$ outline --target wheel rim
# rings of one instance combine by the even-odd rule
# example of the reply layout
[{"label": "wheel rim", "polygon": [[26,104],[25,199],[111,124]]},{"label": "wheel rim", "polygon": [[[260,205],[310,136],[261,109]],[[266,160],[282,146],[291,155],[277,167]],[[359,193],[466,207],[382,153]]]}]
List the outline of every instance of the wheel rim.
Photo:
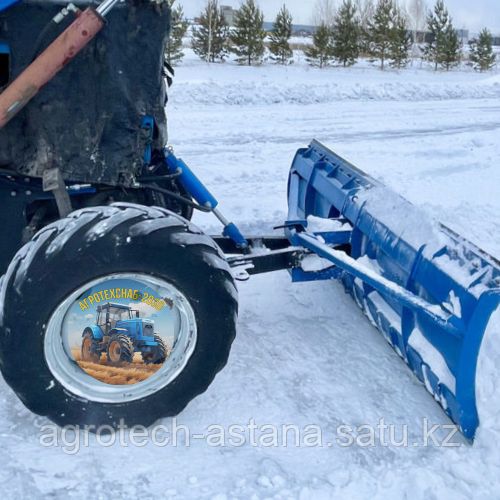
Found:
[{"label": "wheel rim", "polygon": [[119,362],[121,359],[121,348],[119,342],[115,341],[110,344],[109,348],[109,352],[110,358],[112,362]]},{"label": "wheel rim", "polygon": [[[68,390],[77,396],[90,401],[105,403],[119,403],[138,400],[155,393],[171,384],[185,368],[195,349],[197,338],[196,318],[190,303],[180,290],[165,280],[147,275],[135,273],[118,273],[105,276],[82,285],[57,307],[48,322],[44,342],[44,352],[47,365],[56,380]],[[133,280],[145,284],[157,292],[160,297],[168,297],[172,304],[171,312],[174,325],[175,339],[169,358],[158,372],[147,379],[134,385],[114,386],[99,381],[86,374],[73,357],[68,337],[62,329],[65,319],[77,299],[88,290],[95,286],[111,280]],[[88,344],[86,339],[84,347]]]}]

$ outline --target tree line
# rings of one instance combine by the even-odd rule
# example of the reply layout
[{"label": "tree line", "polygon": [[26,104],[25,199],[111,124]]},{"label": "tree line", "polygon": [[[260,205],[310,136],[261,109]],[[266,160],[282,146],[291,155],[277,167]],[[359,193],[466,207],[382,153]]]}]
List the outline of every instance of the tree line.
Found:
[{"label": "tree line", "polygon": [[[437,0],[432,10],[428,9],[424,0],[410,0],[409,10],[395,0],[359,0],[343,0],[338,9],[334,7],[333,0],[316,0],[314,19],[317,27],[313,36],[312,45],[304,50],[307,62],[312,66],[323,68],[333,64],[347,67],[356,64],[359,57],[366,56],[383,70],[388,67],[399,69],[406,67],[416,54],[435,68],[448,70],[460,64],[463,58],[463,47],[444,0]],[[246,0],[235,13],[234,26],[229,27],[217,0],[208,0],[196,26],[192,30],[191,44],[194,51],[201,59],[211,63],[224,61],[232,52],[239,64],[258,65],[263,63],[266,53],[266,37],[271,60],[278,64],[287,65],[294,63],[294,54],[290,45],[292,34],[293,18],[286,5],[282,6],[274,21],[273,30],[269,33],[264,30],[264,14],[254,0]],[[484,27],[477,39],[470,42],[469,63],[476,71],[489,71],[494,67],[496,58],[492,46],[492,33]],[[167,0],[172,8],[172,25],[167,60],[172,66],[183,60],[182,40],[189,28],[181,5],[174,6],[176,0]]]}]

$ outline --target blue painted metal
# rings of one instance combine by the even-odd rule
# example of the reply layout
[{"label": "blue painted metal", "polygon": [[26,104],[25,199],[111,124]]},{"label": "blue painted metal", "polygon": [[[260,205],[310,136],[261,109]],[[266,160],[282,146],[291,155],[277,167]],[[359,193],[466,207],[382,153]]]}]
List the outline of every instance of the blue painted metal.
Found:
[{"label": "blue painted metal", "polygon": [[18,3],[22,1],[23,0],[0,0],[0,12],[1,12]]},{"label": "blue painted metal", "polygon": [[248,242],[234,223],[229,223],[224,229],[223,236],[230,238],[235,242],[238,247],[243,248],[248,247]]},{"label": "blue painted metal", "polygon": [[90,329],[91,329],[93,334],[94,338],[102,340],[104,335],[103,334],[103,333],[99,326],[93,325],[92,325],[85,328],[83,333],[82,334],[82,338],[85,333],[85,330]]},{"label": "blue painted metal", "polygon": [[165,161],[171,173],[182,172],[178,180],[195,201],[202,206],[213,210],[218,207],[218,202],[214,197],[182,159],[176,157],[168,148],[165,152]]},{"label": "blue painted metal", "polygon": [[1,42],[0,43],[0,54],[10,54],[10,48],[8,44]]},{"label": "blue painted metal", "polygon": [[150,165],[152,160],[153,145],[154,127],[155,122],[153,117],[148,115],[144,117],[142,123],[141,128],[144,134],[145,144],[145,151],[143,159],[145,165]]},{"label": "blue painted metal", "polygon": [[69,195],[72,196],[76,196],[86,194],[92,194],[97,192],[97,190],[95,187],[88,185],[89,186],[76,187],[72,186],[68,186],[67,190]]},{"label": "blue painted metal", "polygon": [[221,213],[217,210],[218,202],[215,198],[182,159],[176,157],[170,149],[165,149],[165,161],[171,174],[180,173],[179,181],[194,200],[200,205],[212,211],[217,218],[221,221],[224,226],[223,235],[233,240],[239,248],[246,250],[249,246],[248,242],[234,223],[227,221]]},{"label": "blue painted metal", "polygon": [[342,269],[334,266],[323,270],[317,271],[305,271],[300,268],[295,268],[290,270],[291,277],[294,283],[302,282],[325,281],[323,280],[341,279],[343,274]]},{"label": "blue painted metal", "polygon": [[[347,290],[442,406],[468,439],[473,439],[479,423],[475,398],[475,377],[480,346],[491,315],[500,303],[500,263],[445,227],[428,222],[425,215],[408,202],[314,140],[309,147],[299,150],[292,166],[289,185],[289,217],[286,232],[292,244],[303,247],[332,263]],[[340,221],[341,230],[313,233],[307,230],[309,216]],[[308,273],[291,273],[294,281],[303,281]]]}]

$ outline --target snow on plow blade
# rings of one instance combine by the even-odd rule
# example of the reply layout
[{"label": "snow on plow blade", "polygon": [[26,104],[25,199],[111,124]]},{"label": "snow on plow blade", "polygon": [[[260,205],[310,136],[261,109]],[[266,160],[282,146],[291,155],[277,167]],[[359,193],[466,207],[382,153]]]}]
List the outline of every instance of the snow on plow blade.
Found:
[{"label": "snow on plow blade", "polygon": [[347,289],[372,322],[407,363],[468,439],[472,439],[479,424],[475,398],[475,382],[477,361],[483,336],[491,315],[500,303],[500,263],[444,226],[430,220],[424,213],[317,142],[313,142],[309,147],[298,151],[291,170],[289,186],[289,220],[287,224],[287,234],[294,245],[305,247],[321,257],[331,268],[299,270],[292,275],[295,281],[315,279],[340,278]]}]

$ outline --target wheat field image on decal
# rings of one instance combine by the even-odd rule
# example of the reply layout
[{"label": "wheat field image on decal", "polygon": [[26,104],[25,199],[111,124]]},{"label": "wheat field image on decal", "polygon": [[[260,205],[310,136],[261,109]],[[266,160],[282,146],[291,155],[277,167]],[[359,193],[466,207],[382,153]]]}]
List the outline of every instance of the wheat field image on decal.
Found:
[{"label": "wheat field image on decal", "polygon": [[89,375],[100,381],[110,385],[133,385],[148,379],[162,368],[163,364],[159,365],[145,365],[140,354],[136,353],[131,364],[125,365],[117,365],[108,361],[104,355],[99,362],[82,361],[81,349],[77,347],[72,347],[72,353],[79,366]]}]

